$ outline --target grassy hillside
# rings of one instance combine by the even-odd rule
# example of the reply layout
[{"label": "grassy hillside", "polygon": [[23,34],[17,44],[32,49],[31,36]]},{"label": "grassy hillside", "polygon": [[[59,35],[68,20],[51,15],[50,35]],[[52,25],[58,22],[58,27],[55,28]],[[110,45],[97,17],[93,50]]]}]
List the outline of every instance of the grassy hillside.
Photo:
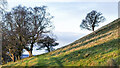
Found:
[{"label": "grassy hillside", "polygon": [[25,58],[21,60],[15,61],[17,62],[10,62],[2,66],[25,66],[23,67],[30,66],[101,66],[116,65],[120,65],[120,48],[119,50],[120,43],[117,42],[120,42],[120,37],[119,35],[120,33],[118,33],[120,29],[120,27],[118,27],[120,24],[120,19],[118,19],[116,20],[105,26],[104,26],[101,28],[90,34],[81,38],[70,44],[64,47],[58,49],[52,52],[36,56],[28,58]]}]

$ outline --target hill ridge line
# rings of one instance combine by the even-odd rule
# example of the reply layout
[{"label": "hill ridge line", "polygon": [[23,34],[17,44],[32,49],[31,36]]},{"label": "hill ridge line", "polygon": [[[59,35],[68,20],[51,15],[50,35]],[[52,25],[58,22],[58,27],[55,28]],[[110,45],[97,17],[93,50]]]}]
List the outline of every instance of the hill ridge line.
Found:
[{"label": "hill ridge line", "polygon": [[[82,37],[80,39],[76,40],[69,44],[60,48],[56,49],[55,51],[60,49],[63,48],[64,48],[71,45],[75,43],[76,44],[78,44],[74,42],[78,42],[76,41],[80,40],[89,36],[90,35],[94,34],[94,33],[103,29],[107,27],[109,27],[114,24],[116,24],[119,20],[120,22],[120,18],[117,19],[101,27],[93,32]],[[53,52],[54,52],[54,51],[53,50]]]}]

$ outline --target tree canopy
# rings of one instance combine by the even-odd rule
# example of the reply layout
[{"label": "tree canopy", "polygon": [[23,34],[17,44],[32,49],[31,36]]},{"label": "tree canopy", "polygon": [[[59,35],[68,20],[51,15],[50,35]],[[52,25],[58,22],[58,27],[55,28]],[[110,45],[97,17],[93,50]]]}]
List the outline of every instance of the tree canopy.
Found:
[{"label": "tree canopy", "polygon": [[94,10],[93,10],[89,13],[88,13],[86,17],[84,18],[86,19],[83,19],[81,24],[80,25],[81,28],[94,31],[95,27],[98,27],[99,25],[99,23],[103,22],[105,20],[104,16],[101,15],[103,14]]},{"label": "tree canopy", "polygon": [[45,49],[49,52],[53,51],[55,49],[53,47],[58,45],[59,43],[56,42],[56,39],[49,36],[46,36],[38,42],[39,47],[40,46],[37,50],[41,49],[46,47],[48,49]]}]

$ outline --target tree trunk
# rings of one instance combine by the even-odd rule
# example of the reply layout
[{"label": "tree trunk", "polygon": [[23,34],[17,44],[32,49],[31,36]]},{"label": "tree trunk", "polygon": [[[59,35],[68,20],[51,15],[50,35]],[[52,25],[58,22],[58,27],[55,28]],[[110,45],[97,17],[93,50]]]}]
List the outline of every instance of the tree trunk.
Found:
[{"label": "tree trunk", "polygon": [[3,57],[2,58],[2,64],[6,64],[7,63]]},{"label": "tree trunk", "polygon": [[49,53],[50,51],[50,49],[48,45],[47,49]]},{"label": "tree trunk", "polygon": [[32,57],[32,51],[28,51],[29,55],[29,57]]},{"label": "tree trunk", "polygon": [[18,56],[20,55],[16,56],[17,60],[20,60],[20,56]]},{"label": "tree trunk", "polygon": [[13,53],[11,53],[11,49],[9,49],[9,53],[11,54],[8,54],[11,59],[15,62],[15,54]]},{"label": "tree trunk", "polygon": [[29,56],[30,58],[32,55],[32,51],[29,49],[28,48],[24,48],[27,52],[28,50]]},{"label": "tree trunk", "polygon": [[28,50],[29,54],[29,57],[32,57],[32,53],[33,47],[33,43],[31,43],[31,47],[29,52]]},{"label": "tree trunk", "polygon": [[94,30],[95,26],[93,24],[92,29],[92,30],[96,36],[96,32]]},{"label": "tree trunk", "polygon": [[19,55],[18,58],[19,61],[21,59]]},{"label": "tree trunk", "polygon": [[15,63],[15,58],[14,54],[10,54],[12,55],[11,58]]},{"label": "tree trunk", "polygon": [[22,53],[22,49],[18,51],[20,52],[19,53],[17,57],[18,57],[18,60],[22,59],[20,57]]},{"label": "tree trunk", "polygon": [[94,26],[92,26],[92,31],[94,31]]},{"label": "tree trunk", "polygon": [[15,56],[15,60],[18,60],[18,58],[19,57]]}]

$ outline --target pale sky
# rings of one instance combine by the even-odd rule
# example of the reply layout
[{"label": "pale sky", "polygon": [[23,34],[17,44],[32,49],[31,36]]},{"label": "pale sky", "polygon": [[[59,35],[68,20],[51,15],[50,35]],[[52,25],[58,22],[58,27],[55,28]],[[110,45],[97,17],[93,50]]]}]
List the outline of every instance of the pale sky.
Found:
[{"label": "pale sky", "polygon": [[[55,29],[53,30],[54,34],[57,36],[58,41],[60,44],[60,45],[56,47],[56,49],[60,47],[64,46],[71,43],[76,40],[90,33],[91,33],[91,31],[85,30],[81,30],[79,26],[83,18],[84,19],[86,15],[86,14],[92,11],[93,10],[95,10],[99,12],[103,13],[103,15],[106,19],[106,21],[105,22],[100,24],[101,25],[97,28],[101,28],[100,27],[107,24],[118,18],[118,0],[8,0],[8,8],[9,10],[13,7],[17,6],[21,4],[23,6],[32,7],[45,5],[48,6],[47,11],[50,12],[51,15],[55,17],[53,18],[52,22],[54,23]],[[40,51],[36,51],[34,47],[33,54],[35,55],[40,54],[44,52],[44,50]],[[24,52],[24,54],[29,54],[26,52]],[[97,29],[96,27],[95,29]]]}]

